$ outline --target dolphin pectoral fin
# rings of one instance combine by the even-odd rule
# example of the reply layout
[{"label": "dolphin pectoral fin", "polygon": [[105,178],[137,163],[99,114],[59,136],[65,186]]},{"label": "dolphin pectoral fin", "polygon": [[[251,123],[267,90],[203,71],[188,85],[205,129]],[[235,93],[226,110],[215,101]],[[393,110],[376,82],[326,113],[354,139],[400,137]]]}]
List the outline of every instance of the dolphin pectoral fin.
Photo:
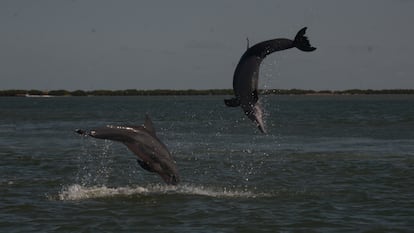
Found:
[{"label": "dolphin pectoral fin", "polygon": [[309,41],[307,37],[305,35],[307,27],[305,27],[298,31],[297,35],[296,35],[293,43],[294,47],[295,47],[302,51],[309,52],[316,50],[316,48],[311,46]]},{"label": "dolphin pectoral fin", "polygon": [[225,99],[224,101],[226,106],[231,107],[236,107],[240,106],[240,102],[239,99],[235,98],[231,98],[233,99]]},{"label": "dolphin pectoral fin", "polygon": [[146,170],[150,172],[156,172],[148,165],[149,164],[141,160],[137,159],[138,164],[145,170]]}]

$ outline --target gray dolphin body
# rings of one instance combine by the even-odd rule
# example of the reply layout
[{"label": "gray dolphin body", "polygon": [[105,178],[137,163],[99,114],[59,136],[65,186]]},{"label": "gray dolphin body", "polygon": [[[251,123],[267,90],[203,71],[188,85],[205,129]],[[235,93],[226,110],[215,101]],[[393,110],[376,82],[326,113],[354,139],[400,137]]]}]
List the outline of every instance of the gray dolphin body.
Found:
[{"label": "gray dolphin body", "polygon": [[170,185],[175,185],[179,183],[179,178],[175,162],[167,148],[157,137],[151,119],[146,115],[146,120],[143,126],[114,126],[110,125],[92,130],[88,132],[78,129],[76,132],[83,135],[87,135],[95,138],[111,140],[121,142],[126,145],[129,149],[138,156],[138,164],[144,169],[150,172],[158,173],[165,182]]},{"label": "gray dolphin body", "polygon": [[297,34],[293,40],[282,38],[264,41],[248,48],[242,56],[235,70],[233,78],[233,87],[235,98],[225,100],[225,104],[230,107],[236,107],[241,106],[244,112],[257,126],[261,132],[266,133],[263,120],[263,112],[259,102],[258,93],[258,81],[260,64],[266,56],[274,52],[289,49],[295,47],[302,51],[309,52],[313,51],[316,49],[310,45],[309,41],[305,35],[307,27],[303,27]]}]

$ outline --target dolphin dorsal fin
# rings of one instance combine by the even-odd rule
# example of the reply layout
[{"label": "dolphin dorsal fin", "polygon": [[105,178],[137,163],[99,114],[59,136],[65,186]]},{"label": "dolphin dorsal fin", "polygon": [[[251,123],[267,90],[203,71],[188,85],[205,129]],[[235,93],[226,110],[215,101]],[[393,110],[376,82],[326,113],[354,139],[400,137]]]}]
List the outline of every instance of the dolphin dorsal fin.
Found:
[{"label": "dolphin dorsal fin", "polygon": [[146,114],[146,120],[145,118],[144,128],[154,136],[156,136],[156,134],[155,130],[153,126],[152,120],[150,118],[148,114]]}]

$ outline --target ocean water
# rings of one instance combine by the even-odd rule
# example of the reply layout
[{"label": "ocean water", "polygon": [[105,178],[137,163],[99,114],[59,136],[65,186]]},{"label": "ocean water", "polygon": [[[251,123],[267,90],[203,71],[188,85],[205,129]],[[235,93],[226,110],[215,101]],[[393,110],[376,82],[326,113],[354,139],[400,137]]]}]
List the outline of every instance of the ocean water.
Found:
[{"label": "ocean water", "polygon": [[[241,108],[226,108],[222,100],[228,96],[72,97],[50,98],[0,98],[0,232],[263,232],[411,232],[414,228],[414,96],[263,96],[261,100],[265,109],[268,135],[261,134],[243,114]],[[144,171],[136,162],[136,157],[120,143],[79,136],[73,132],[78,128],[88,129],[109,124],[143,124],[146,112],[151,116],[159,137],[168,147],[177,163],[182,182],[176,187],[165,185],[158,175]]]}]

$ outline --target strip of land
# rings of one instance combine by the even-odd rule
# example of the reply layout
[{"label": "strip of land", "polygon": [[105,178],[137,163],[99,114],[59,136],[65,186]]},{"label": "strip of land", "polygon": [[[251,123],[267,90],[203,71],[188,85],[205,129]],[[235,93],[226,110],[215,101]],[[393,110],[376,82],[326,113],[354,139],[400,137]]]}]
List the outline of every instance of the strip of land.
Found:
[{"label": "strip of land", "polygon": [[[43,96],[43,97],[54,96],[169,96],[192,95],[233,95],[233,89],[219,89],[197,90],[193,89],[183,90],[170,90],[166,89],[146,90],[129,89],[125,90],[92,90],[88,91],[82,90],[69,91],[65,90],[53,90],[49,91],[33,90],[18,90],[15,89],[11,90],[0,90],[0,96],[32,97]],[[393,89],[373,90],[369,89],[363,90],[359,89],[341,90],[343,91],[323,90],[317,91],[313,90],[293,89],[272,89],[268,90],[262,90],[261,95],[373,95],[396,94],[404,94],[402,95],[414,94],[414,89]]]}]

